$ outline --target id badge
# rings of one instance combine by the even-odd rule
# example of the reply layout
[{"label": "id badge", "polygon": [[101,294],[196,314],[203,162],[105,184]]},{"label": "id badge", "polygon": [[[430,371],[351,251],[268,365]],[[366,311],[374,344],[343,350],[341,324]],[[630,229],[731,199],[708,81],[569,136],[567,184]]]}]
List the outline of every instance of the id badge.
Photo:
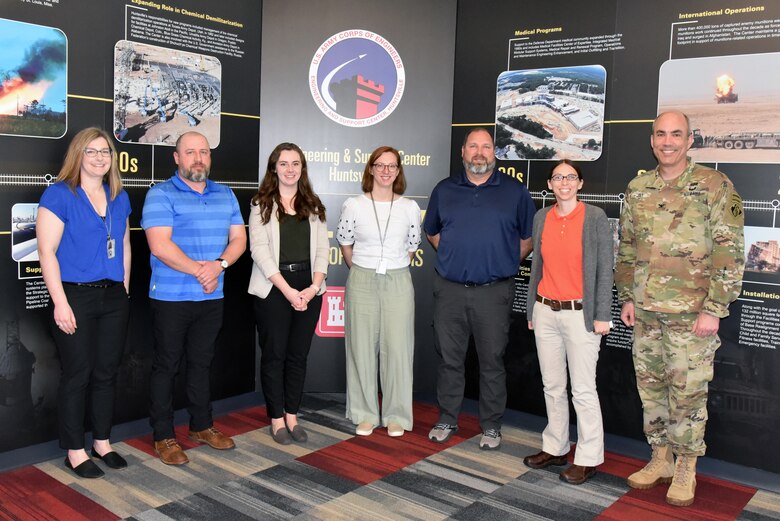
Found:
[{"label": "id badge", "polygon": [[382,258],[379,262],[376,269],[376,273],[382,275],[386,274],[387,267],[387,263],[386,259]]},{"label": "id badge", "polygon": [[112,259],[114,258],[116,253],[115,246],[115,239],[107,239],[107,255],[108,259]]}]

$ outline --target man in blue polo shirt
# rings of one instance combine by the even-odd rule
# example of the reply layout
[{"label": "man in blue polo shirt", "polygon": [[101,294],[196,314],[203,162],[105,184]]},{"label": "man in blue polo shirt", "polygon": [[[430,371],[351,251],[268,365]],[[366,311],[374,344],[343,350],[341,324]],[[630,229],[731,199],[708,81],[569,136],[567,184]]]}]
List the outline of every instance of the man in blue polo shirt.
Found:
[{"label": "man in blue polo shirt", "polygon": [[165,464],[176,465],[188,463],[188,458],[175,439],[173,420],[173,384],[182,359],[186,353],[186,389],[190,418],[190,439],[217,449],[229,449],[235,446],[232,440],[213,427],[209,389],[210,368],[223,315],[223,271],[240,257],[246,248],[246,231],[237,200],[231,189],[208,179],[211,165],[211,151],[207,139],[198,132],[187,132],[177,139],[174,159],[178,167],[177,173],[168,180],[151,188],[146,196],[141,225],[145,230],[151,253],[150,304],[155,343],[150,395],[150,422],[153,428],[155,450]]},{"label": "man in blue polo shirt", "polygon": [[520,262],[532,249],[531,232],[535,206],[526,187],[495,169],[495,150],[491,134],[485,128],[475,128],[467,134],[462,149],[464,170],[438,183],[430,198],[423,227],[437,254],[434,284],[434,325],[436,349],[441,359],[438,372],[437,393],[440,412],[439,421],[428,434],[431,440],[444,443],[457,431],[457,419],[462,403],[465,384],[465,360],[470,335],[474,336],[480,369],[479,415],[483,433],[479,448],[486,450],[499,449],[501,441],[501,423],[506,404],[506,376],[503,358],[508,339],[511,307],[514,295],[514,277],[518,271]]}]

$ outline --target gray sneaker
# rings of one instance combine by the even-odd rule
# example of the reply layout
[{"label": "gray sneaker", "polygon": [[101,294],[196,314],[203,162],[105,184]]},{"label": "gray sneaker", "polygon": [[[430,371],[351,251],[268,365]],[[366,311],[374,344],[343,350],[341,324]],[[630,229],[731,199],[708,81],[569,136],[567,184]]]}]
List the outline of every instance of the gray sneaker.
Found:
[{"label": "gray sneaker", "polygon": [[502,436],[500,431],[496,429],[488,429],[484,431],[479,444],[480,449],[485,450],[496,450],[500,448]]},{"label": "gray sneaker", "polygon": [[454,425],[439,423],[433,427],[428,436],[430,440],[439,443],[443,443],[447,442],[452,435],[458,431],[458,425]]}]

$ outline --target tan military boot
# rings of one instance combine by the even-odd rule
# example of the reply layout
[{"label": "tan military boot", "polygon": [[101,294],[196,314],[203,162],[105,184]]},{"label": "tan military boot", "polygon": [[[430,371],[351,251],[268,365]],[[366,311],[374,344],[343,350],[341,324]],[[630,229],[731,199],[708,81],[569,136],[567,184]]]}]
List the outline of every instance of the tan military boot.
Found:
[{"label": "tan military boot", "polygon": [[660,446],[652,446],[653,449],[651,459],[645,467],[629,476],[627,482],[630,487],[637,489],[648,489],[663,483],[670,483],[675,472],[673,453],[668,445]]},{"label": "tan military boot", "polygon": [[694,501],[696,482],[695,478],[697,457],[695,456],[678,455],[675,466],[674,477],[666,495],[666,502],[675,506],[686,506],[691,505]]}]

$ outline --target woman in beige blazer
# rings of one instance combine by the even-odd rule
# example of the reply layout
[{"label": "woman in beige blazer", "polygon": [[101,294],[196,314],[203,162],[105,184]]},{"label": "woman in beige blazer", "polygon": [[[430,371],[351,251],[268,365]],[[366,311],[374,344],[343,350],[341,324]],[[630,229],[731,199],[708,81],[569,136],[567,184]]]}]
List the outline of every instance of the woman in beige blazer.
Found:
[{"label": "woman in beige blazer", "polygon": [[309,438],[297,420],[306,371],[307,358],[325,290],[329,248],[324,204],[313,191],[308,176],[305,156],[297,145],[283,142],[275,148],[269,157],[266,172],[256,195],[252,198],[249,221],[250,247],[253,264],[248,292],[254,296],[254,309],[261,352],[261,383],[271,424],[271,435],[277,443],[305,442]]}]

